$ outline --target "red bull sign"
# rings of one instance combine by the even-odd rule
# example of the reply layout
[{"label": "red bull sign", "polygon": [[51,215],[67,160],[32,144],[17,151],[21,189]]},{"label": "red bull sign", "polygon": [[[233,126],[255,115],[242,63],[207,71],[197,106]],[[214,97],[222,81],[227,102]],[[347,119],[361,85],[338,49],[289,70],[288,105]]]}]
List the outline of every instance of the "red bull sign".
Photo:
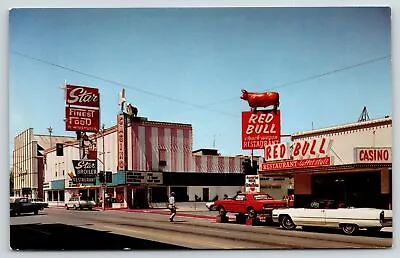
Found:
[{"label": "red bull sign", "polygon": [[333,161],[333,157],[325,157],[321,158],[304,159],[300,160],[289,160],[274,162],[270,162],[262,163],[261,165],[261,169],[260,171],[283,170],[287,169],[306,168],[311,167],[328,166],[332,165]]},{"label": "red bull sign", "polygon": [[281,132],[280,131],[280,110],[274,111],[259,111],[255,113],[250,111],[246,111],[242,112],[242,150],[249,149],[264,149],[268,145],[273,144],[280,143]]}]

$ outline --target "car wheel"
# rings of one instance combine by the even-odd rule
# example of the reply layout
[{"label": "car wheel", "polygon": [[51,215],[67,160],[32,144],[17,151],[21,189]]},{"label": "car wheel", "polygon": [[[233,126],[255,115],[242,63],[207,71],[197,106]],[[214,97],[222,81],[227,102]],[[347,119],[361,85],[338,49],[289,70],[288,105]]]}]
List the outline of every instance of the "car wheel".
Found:
[{"label": "car wheel", "polygon": [[40,210],[35,210],[34,213],[36,215],[38,215],[39,211]]},{"label": "car wheel", "polygon": [[92,207],[90,206],[89,205],[88,210],[92,210]]},{"label": "car wheel", "polygon": [[256,210],[255,212],[254,208],[250,207],[249,209],[248,207],[247,214],[248,212],[248,217],[251,219],[253,219],[257,217]]},{"label": "car wheel", "polygon": [[83,210],[83,206],[80,205],[79,208],[81,210]]},{"label": "car wheel", "polygon": [[68,209],[69,211],[69,209],[68,205],[65,205],[67,211]]},{"label": "car wheel", "polygon": [[341,228],[343,232],[347,235],[351,235],[356,233],[358,230],[358,226],[354,224],[345,224],[341,225]]},{"label": "car wheel", "polygon": [[295,228],[296,228],[296,226],[293,222],[289,215],[283,215],[280,219],[280,223],[281,227],[287,230],[291,230]]},{"label": "car wheel", "polygon": [[220,206],[218,210],[219,211],[219,215],[222,217],[225,217],[226,215],[226,211],[223,206]]},{"label": "car wheel", "polygon": [[73,209],[76,210],[77,210],[77,206],[75,205],[73,205]]}]

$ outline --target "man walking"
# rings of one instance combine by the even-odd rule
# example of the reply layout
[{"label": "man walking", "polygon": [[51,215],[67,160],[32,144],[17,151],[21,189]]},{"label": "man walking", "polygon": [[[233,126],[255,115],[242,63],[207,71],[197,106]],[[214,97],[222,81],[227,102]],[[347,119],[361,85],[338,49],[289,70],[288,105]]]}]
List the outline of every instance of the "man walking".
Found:
[{"label": "man walking", "polygon": [[175,193],[173,192],[170,193],[168,208],[170,209],[170,216],[169,218],[170,222],[174,222],[174,220],[173,220],[176,214],[176,210],[175,199],[174,197]]}]

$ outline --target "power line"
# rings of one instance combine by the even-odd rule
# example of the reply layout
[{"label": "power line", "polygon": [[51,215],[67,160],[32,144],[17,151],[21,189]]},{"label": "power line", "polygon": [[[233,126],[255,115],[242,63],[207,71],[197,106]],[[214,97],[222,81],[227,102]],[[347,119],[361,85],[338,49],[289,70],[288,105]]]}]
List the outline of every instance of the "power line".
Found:
[{"label": "power line", "polygon": [[[135,90],[142,93],[153,96],[166,99],[171,101],[190,106],[194,108],[207,110],[211,111],[232,117],[238,117],[235,115],[218,110],[209,108],[209,107],[214,105],[229,102],[238,99],[238,96],[205,105],[199,105],[187,102],[177,99],[147,91],[142,89],[127,85],[95,75],[79,71],[75,69],[60,65],[38,58],[34,57],[15,51],[10,50],[10,52],[17,55],[40,62],[63,69],[103,81],[112,84]],[[313,80],[319,78],[339,72],[351,69],[375,62],[391,57],[389,55],[384,56],[372,59],[359,63],[330,71],[312,76],[294,81],[282,84],[271,88],[265,91],[274,90],[301,83],[306,81]]]},{"label": "power line", "polygon": [[303,82],[316,79],[321,77],[350,69],[368,64],[382,60],[387,58],[391,56],[389,55],[385,56],[384,56],[372,59],[359,63],[341,68],[327,72],[312,76],[306,78],[291,82],[283,84],[273,88],[270,88],[269,90],[281,88],[289,86]]},{"label": "power line", "polygon": [[84,72],[65,66],[54,63],[39,58],[33,57],[19,52],[13,51],[9,51],[12,53],[23,57],[43,63],[59,68],[63,69],[79,74],[99,80],[112,84],[116,85],[130,89],[149,95],[165,99],[182,104],[191,106],[195,108],[204,109],[225,115],[233,117],[237,117],[235,115],[218,110],[208,108],[207,106],[203,106],[184,101],[166,96],[148,91],[138,88],[131,86],[126,85],[113,80],[108,79],[95,75]]},{"label": "power line", "polygon": [[[318,78],[336,73],[354,68],[368,64],[382,60],[390,57],[390,55],[386,55],[388,56],[384,56],[368,60],[363,62],[348,66],[337,69],[319,74],[305,78],[290,82],[279,85],[278,86],[267,89],[266,91],[274,90],[301,83],[306,81],[313,80]],[[219,101],[220,102],[214,102],[206,105],[208,106],[212,106],[218,104],[232,101],[238,99],[238,96],[236,96],[231,98]]]}]

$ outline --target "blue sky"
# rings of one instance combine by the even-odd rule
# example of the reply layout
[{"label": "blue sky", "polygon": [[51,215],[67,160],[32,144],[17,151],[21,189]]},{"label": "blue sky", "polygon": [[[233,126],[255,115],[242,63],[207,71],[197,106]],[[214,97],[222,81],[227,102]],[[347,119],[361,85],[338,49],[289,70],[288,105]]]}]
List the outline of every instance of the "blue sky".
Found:
[{"label": "blue sky", "polygon": [[13,137],[26,128],[33,127],[36,134],[47,134],[46,127],[53,126],[55,135],[74,135],[65,131],[63,85],[65,80],[69,83],[99,88],[101,95],[101,110],[102,122],[108,127],[114,125],[118,111],[118,92],[125,87],[127,100],[139,107],[139,114],[151,120],[190,123],[193,127],[193,148],[210,148],[214,146],[224,155],[250,154],[241,150],[241,112],[249,109],[248,104],[239,98],[242,88],[252,91],[276,90],[280,93],[281,125],[283,133],[290,133],[331,126],[357,121],[365,105],[371,118],[378,118],[392,114],[390,8],[333,7],[325,8],[265,8],[125,9],[15,9],[10,12],[9,72],[10,152],[13,145]]}]

